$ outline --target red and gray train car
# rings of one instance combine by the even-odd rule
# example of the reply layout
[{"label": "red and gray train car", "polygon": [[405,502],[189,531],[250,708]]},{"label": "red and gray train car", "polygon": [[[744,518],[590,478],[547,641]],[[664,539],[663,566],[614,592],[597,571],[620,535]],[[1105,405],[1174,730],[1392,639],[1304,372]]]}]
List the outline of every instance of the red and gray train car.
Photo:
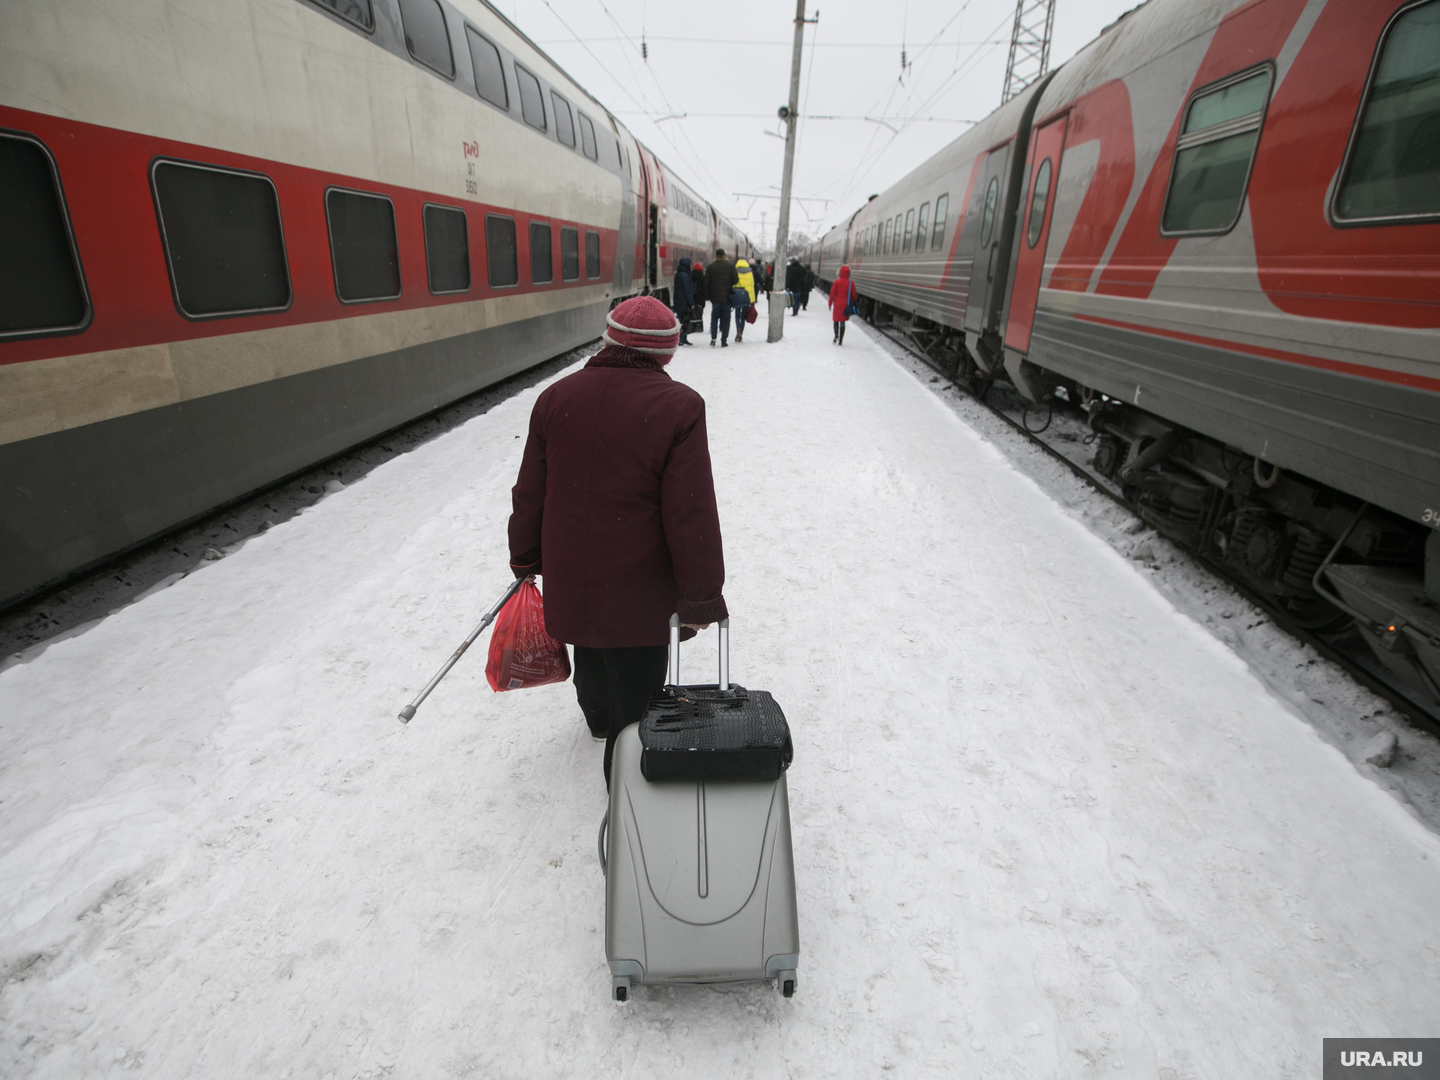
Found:
[{"label": "red and gray train car", "polygon": [[1010,101],[828,234],[806,253],[823,281],[848,260],[865,310],[901,326],[934,357],[980,380],[1007,379],[1033,404],[1060,397],[1086,408],[1096,435],[1096,470],[1118,482],[1143,516],[1170,536],[1218,558],[1304,623],[1334,624],[1338,607],[1354,618],[1381,661],[1416,692],[1440,702],[1440,220],[1440,0],[1151,0],[1115,24],[1049,78]]},{"label": "red and gray train car", "polygon": [[39,0],[0,5],[6,76],[0,83],[0,605],[11,602],[494,382],[600,336],[607,310],[627,295],[664,290],[678,255],[708,255],[720,233],[748,242],[496,10],[481,0],[132,0]]}]

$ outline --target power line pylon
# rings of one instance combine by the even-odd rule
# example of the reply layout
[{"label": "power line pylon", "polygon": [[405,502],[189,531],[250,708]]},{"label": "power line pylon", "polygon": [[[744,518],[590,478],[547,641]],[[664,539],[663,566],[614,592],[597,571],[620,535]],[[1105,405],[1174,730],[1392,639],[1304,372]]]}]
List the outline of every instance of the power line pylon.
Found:
[{"label": "power line pylon", "polygon": [[1017,0],[1002,102],[1006,102],[1047,74],[1054,17],[1055,0]]}]

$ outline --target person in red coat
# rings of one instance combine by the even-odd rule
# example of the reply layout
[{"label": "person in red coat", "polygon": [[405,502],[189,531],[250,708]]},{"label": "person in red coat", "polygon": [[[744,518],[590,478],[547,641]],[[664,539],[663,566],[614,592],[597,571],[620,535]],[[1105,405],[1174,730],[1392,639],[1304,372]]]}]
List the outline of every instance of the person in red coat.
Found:
[{"label": "person in red coat", "polygon": [[593,735],[606,740],[604,771],[608,786],[615,739],[624,727],[639,720],[649,699],[662,688],[667,665],[670,614],[678,612],[684,639],[729,614],[722,594],[724,564],[702,396],[664,372],[680,340],[676,316],[656,298],[628,299],[609,314],[604,347],[579,371],[549,386],[536,401],[512,502],[508,531],[512,570],[516,576],[544,575],[544,620],[550,636],[574,646],[574,679],[578,701]]},{"label": "person in red coat", "polygon": [[850,269],[848,265],[842,265],[837,278],[831,286],[828,302],[832,312],[834,343],[843,345],[845,326],[849,318],[846,310],[856,297],[855,288],[850,278]]}]

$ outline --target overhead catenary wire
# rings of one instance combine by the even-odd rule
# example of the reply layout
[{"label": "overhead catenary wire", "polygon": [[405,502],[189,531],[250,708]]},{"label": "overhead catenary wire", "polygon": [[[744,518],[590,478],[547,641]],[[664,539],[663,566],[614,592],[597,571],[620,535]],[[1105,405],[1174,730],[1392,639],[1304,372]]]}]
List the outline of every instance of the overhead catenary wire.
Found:
[{"label": "overhead catenary wire", "polygon": [[[920,113],[941,95],[953,89],[960,79],[974,71],[986,51],[986,46],[978,46],[967,55],[936,90],[931,93],[903,122],[878,151],[872,154],[870,148],[874,142],[874,136],[856,166],[857,170],[863,166],[865,170],[853,181],[847,179],[845,188],[836,201],[843,203],[850,198],[854,191],[861,188],[864,181],[884,157],[883,150],[892,144],[907,127],[921,120]],[[950,21],[954,21],[969,6],[968,1]],[[998,29],[1012,18],[1007,14],[995,29]],[[935,39],[923,47],[928,49]],[[914,91],[911,95],[907,95],[907,103]]]},{"label": "overhead catenary wire", "polygon": [[[571,34],[572,39],[584,49],[596,63],[604,74],[615,84],[617,88],[639,108],[641,116],[653,117],[657,111],[648,101],[643,101],[630,91],[629,85],[623,84],[611,73],[609,68],[595,53],[586,42],[553,7],[549,0],[542,0],[546,7],[566,31]],[[677,158],[692,170],[692,175],[697,175],[702,169],[714,185],[713,190],[723,190],[723,186],[704,168],[703,163],[697,167],[683,151],[657,126],[655,131],[674,151]],[[626,62],[631,71],[631,82],[642,96],[645,92],[639,85],[639,76],[626,56]],[[610,14],[602,1],[600,5],[617,29],[621,29]],[[633,37],[628,36],[624,39],[633,43]]]},{"label": "overhead catenary wire", "polygon": [[[689,146],[699,164],[694,163],[667,134],[657,127],[656,131],[675,152],[678,158],[693,170],[692,175],[697,177],[702,172],[710,180],[713,205],[719,205],[719,200],[713,198],[713,193],[724,190],[725,186],[718,181],[705,164],[704,157],[695,146],[684,126],[680,124],[679,128],[681,136]],[[606,17],[617,32],[633,46],[635,37],[624,28],[602,0],[596,0]],[[668,95],[659,81],[654,66],[647,63],[644,66],[661,97],[667,113],[678,113],[669,102]],[[622,55],[639,88],[640,76],[635,70],[628,55],[622,49]]]},{"label": "overhead catenary wire", "polygon": [[[707,48],[718,45],[744,47],[778,47],[791,48],[794,44],[789,41],[755,41],[743,39],[729,39],[652,35],[648,35],[648,41],[696,45]],[[892,51],[903,47],[901,43],[821,42],[818,47],[824,49],[859,49]],[[572,39],[538,39],[535,44],[547,46],[573,44]],[[992,41],[956,41],[955,46],[993,44],[1006,44],[1008,39],[996,39]],[[619,36],[601,37],[591,36],[588,41],[596,42],[632,41],[627,37]]]}]

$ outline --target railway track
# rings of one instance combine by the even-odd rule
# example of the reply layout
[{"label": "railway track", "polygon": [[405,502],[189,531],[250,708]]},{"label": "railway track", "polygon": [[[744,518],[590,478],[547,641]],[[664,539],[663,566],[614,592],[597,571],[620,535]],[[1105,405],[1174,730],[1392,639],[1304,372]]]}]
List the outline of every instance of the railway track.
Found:
[{"label": "railway track", "polygon": [[[1193,563],[1219,578],[1262,611],[1280,628],[1338,666],[1363,685],[1387,700],[1397,711],[1425,730],[1440,736],[1440,708],[1420,699],[1392,680],[1386,671],[1374,661],[1367,646],[1353,627],[1335,634],[1322,634],[1297,625],[1284,610],[1227,568],[1224,562],[1177,544],[1173,546]],[[1083,464],[1042,438],[1055,414],[1051,412],[1044,425],[1036,431],[1027,426],[1027,416],[1023,408],[1018,419],[990,400],[988,395],[977,395],[966,382],[940,365],[902,331],[866,320],[866,325],[930,369],[964,395],[979,404],[1051,458],[1060,463],[1092,489],[1134,514],[1135,510],[1119,490]]]}]

